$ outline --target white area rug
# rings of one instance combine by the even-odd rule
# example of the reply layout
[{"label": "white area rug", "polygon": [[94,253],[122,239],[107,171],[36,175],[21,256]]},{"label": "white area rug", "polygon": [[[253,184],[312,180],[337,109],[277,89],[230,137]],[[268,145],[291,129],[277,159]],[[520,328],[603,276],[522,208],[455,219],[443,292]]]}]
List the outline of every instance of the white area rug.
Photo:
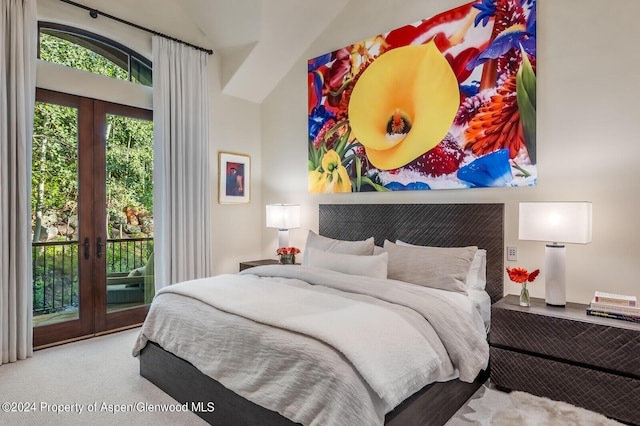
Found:
[{"label": "white area rug", "polygon": [[446,426],[551,426],[620,426],[619,422],[609,419],[604,416],[567,403],[548,399],[517,391],[505,393],[484,385],[470,399],[449,421]]},{"label": "white area rug", "polygon": [[510,397],[515,409],[498,411],[492,416],[491,425],[504,426],[517,424],[521,426],[547,425],[598,426],[620,425],[620,423],[607,418],[603,415],[580,408],[564,402],[555,401],[545,398],[538,397],[524,392],[511,392]]}]

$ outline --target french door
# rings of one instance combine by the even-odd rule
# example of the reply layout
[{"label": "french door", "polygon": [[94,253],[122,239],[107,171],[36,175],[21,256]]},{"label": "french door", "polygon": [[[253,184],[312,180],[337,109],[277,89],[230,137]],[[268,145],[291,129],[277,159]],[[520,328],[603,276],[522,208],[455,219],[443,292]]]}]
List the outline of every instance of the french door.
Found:
[{"label": "french door", "polygon": [[143,322],[153,295],[153,261],[152,192],[152,111],[41,89],[37,89],[34,128],[33,174],[32,190],[33,222],[32,244],[34,287],[34,347],[40,347],[129,327]]}]

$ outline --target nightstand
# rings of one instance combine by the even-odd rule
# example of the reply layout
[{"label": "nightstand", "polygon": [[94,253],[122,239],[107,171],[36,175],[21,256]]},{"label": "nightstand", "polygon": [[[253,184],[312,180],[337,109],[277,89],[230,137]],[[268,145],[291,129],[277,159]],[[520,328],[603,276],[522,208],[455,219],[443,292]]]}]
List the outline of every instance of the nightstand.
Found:
[{"label": "nightstand", "polygon": [[520,307],[518,296],[509,295],[492,305],[490,341],[490,377],[493,384],[502,389],[523,391],[556,400],[562,400],[628,423],[638,424],[640,420],[640,324],[619,320],[590,316],[586,314],[587,305],[568,302],[565,308],[547,306],[543,299],[531,298],[531,307]]},{"label": "nightstand", "polygon": [[277,264],[281,263],[276,259],[264,259],[262,260],[246,261],[240,262],[239,267],[239,271],[253,267],[265,265]]}]

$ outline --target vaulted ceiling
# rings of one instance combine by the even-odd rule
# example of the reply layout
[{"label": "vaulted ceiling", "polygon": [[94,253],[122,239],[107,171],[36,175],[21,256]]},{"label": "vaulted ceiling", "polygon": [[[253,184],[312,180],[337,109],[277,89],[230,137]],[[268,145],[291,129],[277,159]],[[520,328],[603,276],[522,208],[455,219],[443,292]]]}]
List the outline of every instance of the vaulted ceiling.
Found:
[{"label": "vaulted ceiling", "polygon": [[255,102],[260,103],[289,70],[311,43],[340,11],[349,0],[326,0],[320,1],[304,0],[179,0],[180,5],[198,28],[202,31],[214,50],[222,56],[222,84],[224,93]]}]

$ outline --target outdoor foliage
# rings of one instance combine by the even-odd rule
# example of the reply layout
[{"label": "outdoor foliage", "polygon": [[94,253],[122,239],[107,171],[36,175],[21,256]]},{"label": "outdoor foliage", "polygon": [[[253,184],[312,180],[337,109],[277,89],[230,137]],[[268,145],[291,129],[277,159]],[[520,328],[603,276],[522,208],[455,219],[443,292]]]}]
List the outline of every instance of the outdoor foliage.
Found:
[{"label": "outdoor foliage", "polygon": [[63,65],[122,80],[128,80],[128,72],[124,69],[95,52],[73,43],[51,35],[40,33],[40,58],[47,61]]},{"label": "outdoor foliage", "polygon": [[107,132],[107,144],[108,148],[106,157],[107,165],[107,207],[111,224],[114,228],[126,221],[123,211],[125,207],[132,207],[139,211],[153,212],[153,122],[109,115],[108,119]]}]

